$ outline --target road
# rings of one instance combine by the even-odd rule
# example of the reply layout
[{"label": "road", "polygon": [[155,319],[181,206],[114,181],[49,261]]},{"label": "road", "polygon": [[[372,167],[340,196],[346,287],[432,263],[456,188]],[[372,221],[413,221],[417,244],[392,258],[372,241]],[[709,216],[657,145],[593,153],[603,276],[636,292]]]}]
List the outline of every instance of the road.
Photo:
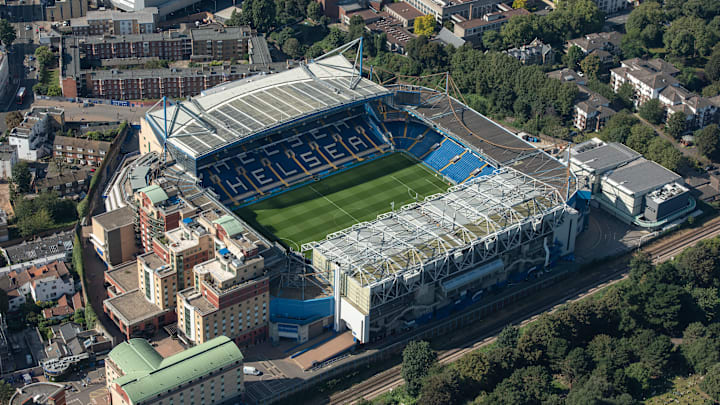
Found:
[{"label": "road", "polygon": [[[4,94],[4,98],[0,102],[0,132],[4,132],[7,129],[5,123],[5,116],[7,112],[28,109],[34,100],[31,89],[36,82],[35,76],[35,72],[31,72],[24,64],[26,55],[33,54],[37,46],[33,42],[34,30],[25,30],[26,23],[13,23],[18,36],[16,40],[10,48],[8,63],[9,63],[10,79],[9,87]],[[28,93],[22,105],[18,105],[15,101],[15,95],[20,87],[26,87]]]},{"label": "road", "polygon": [[[441,364],[451,363],[472,351],[492,343],[502,328],[510,324],[523,325],[533,321],[542,313],[555,311],[568,303],[577,301],[597,293],[607,287],[627,278],[627,256],[608,264],[604,264],[601,271],[581,273],[550,288],[543,291],[541,296],[534,300],[526,299],[504,310],[491,315],[480,323],[481,327],[468,333],[464,332],[451,336],[445,346],[457,346],[440,352],[438,358]],[[642,250],[651,255],[655,263],[670,260],[686,248],[694,245],[701,240],[720,235],[720,217],[709,221],[701,228],[686,230],[650,244]],[[346,390],[327,397],[319,398],[320,402],[328,402],[332,404],[345,404],[358,402],[362,399],[372,399],[404,384],[399,365],[380,373]]]}]

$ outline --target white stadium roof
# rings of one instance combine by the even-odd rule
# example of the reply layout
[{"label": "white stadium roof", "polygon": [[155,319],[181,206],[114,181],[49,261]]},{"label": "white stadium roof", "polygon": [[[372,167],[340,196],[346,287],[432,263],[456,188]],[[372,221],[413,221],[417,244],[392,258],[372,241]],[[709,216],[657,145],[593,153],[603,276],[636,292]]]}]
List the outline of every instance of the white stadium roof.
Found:
[{"label": "white stadium roof", "polygon": [[167,142],[194,159],[216,150],[259,133],[315,113],[322,112],[342,105],[390,94],[389,90],[364,78],[358,81],[358,74],[351,62],[341,55],[336,55],[276,74],[257,76],[223,84],[187,101],[167,106],[167,113],[160,102],[146,114],[146,119],[150,122],[159,138],[163,138],[165,130],[165,117],[167,117],[167,131],[170,135]]}]

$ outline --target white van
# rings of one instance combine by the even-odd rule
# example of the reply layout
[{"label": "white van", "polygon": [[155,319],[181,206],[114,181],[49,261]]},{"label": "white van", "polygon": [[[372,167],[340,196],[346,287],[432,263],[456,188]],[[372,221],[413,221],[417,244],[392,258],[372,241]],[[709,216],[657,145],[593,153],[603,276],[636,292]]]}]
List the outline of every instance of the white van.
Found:
[{"label": "white van", "polygon": [[245,366],[244,369],[244,374],[247,375],[253,375],[258,376],[262,374],[261,372],[254,367],[249,366]]}]

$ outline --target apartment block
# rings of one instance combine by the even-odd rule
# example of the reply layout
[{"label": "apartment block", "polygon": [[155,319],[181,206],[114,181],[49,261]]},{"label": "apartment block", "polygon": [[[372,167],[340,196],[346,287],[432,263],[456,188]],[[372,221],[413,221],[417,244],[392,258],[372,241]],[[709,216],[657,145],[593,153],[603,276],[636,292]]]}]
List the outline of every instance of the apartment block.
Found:
[{"label": "apartment block", "polygon": [[134,259],[135,256],[138,251],[138,243],[135,232],[136,222],[136,218],[134,210],[131,207],[127,206],[118,209],[94,216],[92,219],[92,232],[90,235],[90,240],[93,244],[98,255],[108,267],[118,265]]},{"label": "apartment block", "polygon": [[214,234],[218,248],[213,259],[195,266],[193,270],[195,280],[194,286],[178,292],[177,305],[179,336],[191,344],[199,344],[221,335],[228,336],[239,345],[249,345],[265,340],[268,334],[269,288],[268,278],[265,274],[264,259],[259,255],[257,246],[243,236],[244,229],[238,220],[228,214],[214,219],[211,213],[202,213],[198,221],[211,224],[210,232]]},{"label": "apartment block", "polygon": [[616,93],[624,83],[630,84],[634,91],[634,104],[639,106],[651,99],[658,99],[666,109],[668,116],[676,112],[685,113],[688,129],[702,128],[713,121],[718,111],[718,107],[708,99],[689,91],[682,86],[675,76],[680,72],[673,65],[661,59],[644,60],[637,58],[622,61],[620,67],[611,69],[611,85]]},{"label": "apartment block", "polygon": [[164,237],[155,240],[154,251],[167,262],[176,274],[178,291],[194,285],[193,267],[198,264],[213,258],[214,248],[213,237],[206,228],[192,218],[184,218],[178,228],[165,232]]},{"label": "apartment block", "polygon": [[73,35],[81,36],[110,34],[111,35],[122,35],[152,33],[155,32],[156,28],[158,9],[154,7],[148,7],[141,11],[129,12],[123,12],[116,10],[92,11],[88,11],[86,17],[74,18],[70,20],[70,25]]},{"label": "apartment block", "polygon": [[53,107],[32,107],[30,111],[26,113],[20,125],[11,129],[8,139],[9,144],[17,147],[18,158],[22,160],[37,161],[38,159],[47,155],[50,149],[49,140],[50,135],[54,133],[54,128],[62,128],[64,125],[64,109]]},{"label": "apartment block", "polygon": [[153,251],[153,238],[161,238],[168,231],[177,228],[180,222],[183,217],[192,215],[194,209],[186,203],[178,194],[178,190],[171,186],[163,187],[157,184],[154,184],[139,190],[135,195],[135,204],[138,219],[140,239],[145,252],[149,252]]},{"label": "apartment block", "polygon": [[441,23],[449,19],[453,16],[459,16],[467,20],[477,19],[486,14],[493,12],[495,6],[501,3],[499,0],[409,0],[406,2],[412,6],[424,15],[433,14],[437,21]]},{"label": "apartment block", "polygon": [[249,52],[249,41],[251,37],[257,35],[249,26],[231,27],[227,27],[215,25],[214,26],[192,29],[189,32],[191,43],[191,53],[193,59],[210,60],[220,60],[245,59]]},{"label": "apartment block", "polygon": [[235,344],[226,337],[219,337],[168,357],[164,358],[144,339],[132,339],[113,348],[106,360],[106,385],[112,405],[211,404],[220,404],[241,403],[244,390],[243,355]]},{"label": "apartment block", "polygon": [[134,58],[155,57],[166,60],[183,60],[190,59],[192,51],[190,36],[178,31],[166,31],[158,33],[151,33],[120,35],[110,35],[78,37],[78,46],[87,61],[120,58]]},{"label": "apartment block", "polygon": [[512,9],[507,11],[499,11],[485,14],[476,18],[468,19],[461,15],[454,17],[454,34],[458,37],[477,45],[481,43],[484,33],[490,31],[499,31],[503,25],[507,23],[512,18],[516,16],[529,15],[529,11],[522,9]]},{"label": "apartment block", "polygon": [[111,144],[110,142],[92,140],[88,139],[60,136],[56,136],[54,140],[53,155],[56,159],[64,160],[66,163],[99,167],[110,148]]}]

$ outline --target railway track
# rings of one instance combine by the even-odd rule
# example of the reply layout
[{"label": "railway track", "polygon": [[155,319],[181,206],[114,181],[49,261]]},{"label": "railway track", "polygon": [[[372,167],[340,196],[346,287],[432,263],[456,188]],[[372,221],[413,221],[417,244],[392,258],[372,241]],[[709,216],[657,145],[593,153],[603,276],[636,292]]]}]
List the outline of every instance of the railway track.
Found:
[{"label": "railway track", "polygon": [[[590,279],[569,293],[557,299],[557,295],[546,297],[540,297],[540,302],[534,305],[535,310],[529,313],[523,310],[513,312],[500,317],[485,325],[486,331],[475,336],[462,336],[470,340],[458,347],[438,352],[438,361],[442,364],[447,364],[456,361],[467,354],[483,346],[490,344],[495,341],[497,335],[505,325],[512,324],[524,325],[533,321],[543,313],[552,313],[568,303],[574,302],[594,294],[603,289],[627,278],[627,260],[617,260],[608,267],[609,272]],[[709,220],[701,229],[685,231],[647,245],[642,250],[650,255],[654,263],[658,263],[670,260],[685,249],[704,239],[720,235],[720,217]],[[344,391],[338,393],[330,397],[329,404],[353,404],[358,402],[362,399],[372,399],[404,384],[401,374],[401,369],[399,365],[380,373]]]}]

